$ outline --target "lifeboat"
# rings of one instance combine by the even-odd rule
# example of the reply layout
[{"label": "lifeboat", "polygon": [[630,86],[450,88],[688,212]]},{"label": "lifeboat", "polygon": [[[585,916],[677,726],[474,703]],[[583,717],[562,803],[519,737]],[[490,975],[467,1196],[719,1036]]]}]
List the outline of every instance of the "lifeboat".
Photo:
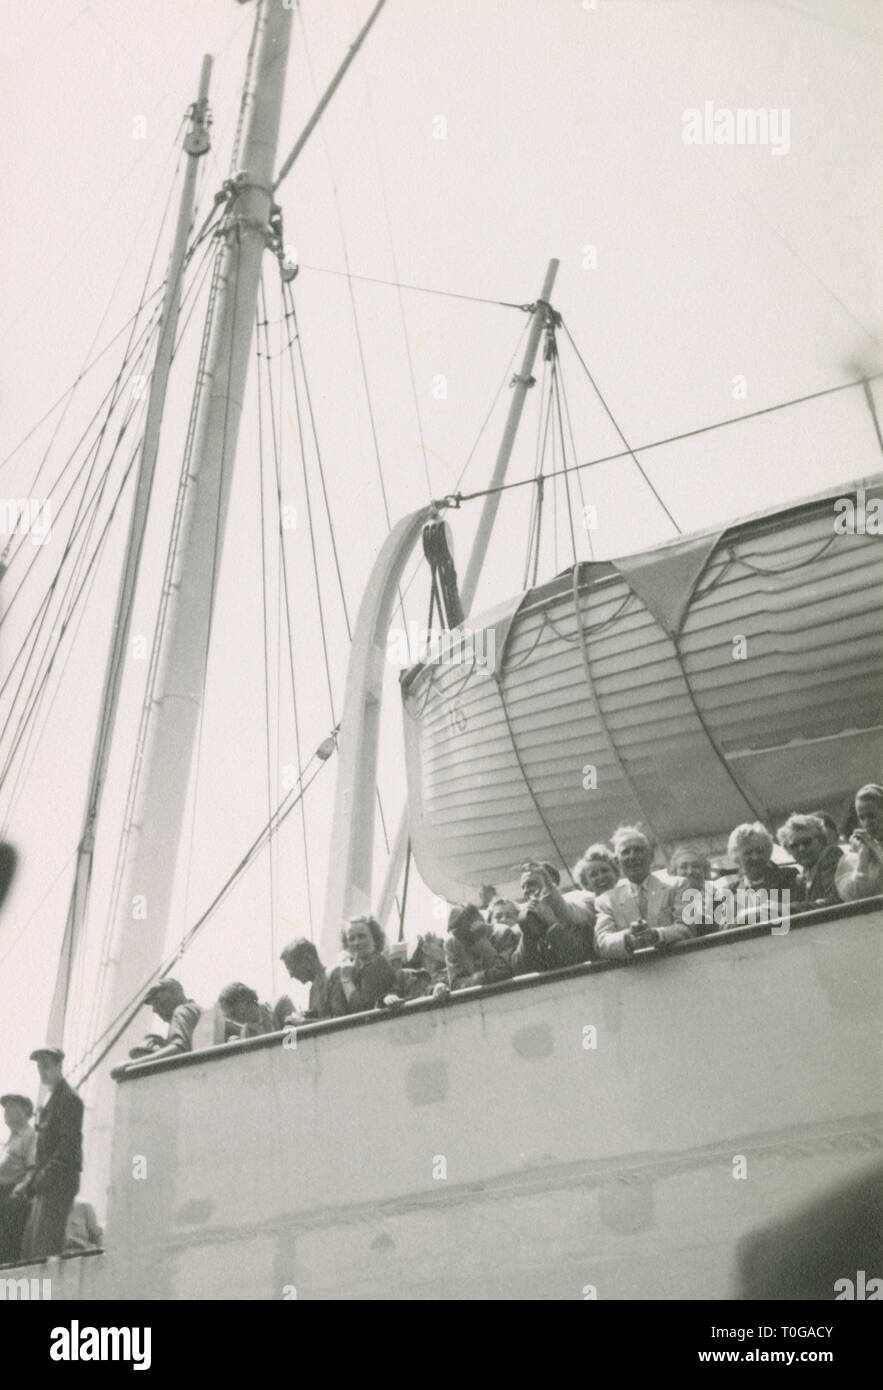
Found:
[{"label": "lifeboat", "polygon": [[883,538],[872,525],[883,489],[879,476],[848,488],[613,561],[582,563],[469,623],[483,638],[446,650],[403,673],[402,686],[411,842],[419,873],[433,891],[457,901],[481,883],[512,884],[521,859],[538,856],[568,868],[592,840],[606,840],[618,824],[640,822],[664,849],[687,837],[720,847],[733,825],[756,818],[773,825],[793,810],[844,812],[856,787],[879,772],[883,723]]}]

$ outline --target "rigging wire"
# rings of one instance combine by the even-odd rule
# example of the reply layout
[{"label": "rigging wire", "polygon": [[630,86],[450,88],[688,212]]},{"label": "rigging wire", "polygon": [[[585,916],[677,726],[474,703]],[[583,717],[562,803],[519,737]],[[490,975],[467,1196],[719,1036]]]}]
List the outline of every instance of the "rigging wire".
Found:
[{"label": "rigging wire", "polygon": [[[10,672],[0,691],[5,690],[9,680],[21,656],[29,643],[35,624],[39,625],[37,633],[31,646],[31,654],[24,666],[17,690],[13,699],[9,715],[0,738],[4,737],[13,714],[26,677],[27,671],[31,663],[31,659],[36,653],[42,627],[49,612],[49,606],[67,559],[72,550],[73,545],[81,526],[88,522],[85,538],[80,547],[79,558],[75,557],[71,577],[68,581],[66,594],[62,599],[61,606],[63,607],[66,595],[70,590],[75,581],[75,577],[87,549],[92,523],[97,516],[103,490],[109,478],[116,452],[129,425],[133,416],[138,411],[138,406],[134,406],[130,411],[121,428],[99,485],[89,503],[84,515],[78,515],[82,509],[82,501],[73,525],[64,554],[49,589],[42,602],[23,642],[16,655],[11,667]],[[41,685],[39,694],[36,700],[32,702],[26,714],[22,716],[22,720],[25,724],[38,716],[39,708],[46,690],[45,685]],[[51,632],[46,639],[42,656],[37,659],[37,671],[44,660],[53,640]],[[139,354],[139,358],[135,365],[140,367],[142,359],[151,346],[151,341],[145,341]],[[104,431],[104,427],[97,443],[90,452],[94,458],[98,458],[95,451],[99,448]],[[12,764],[8,763],[0,780],[0,786],[8,773]],[[16,737],[16,747],[20,741],[20,734],[22,730],[21,722]],[[23,580],[13,596],[13,601],[24,586]],[[29,575],[37,561],[36,556],[27,572]],[[136,451],[140,449],[142,442],[140,437],[135,447]],[[105,425],[108,423],[114,407],[112,404]],[[80,471],[81,475],[88,463],[88,458]],[[11,814],[11,802],[7,811],[7,815]],[[186,331],[186,322],[181,332]],[[121,390],[117,396],[122,397]],[[14,787],[10,797],[14,795]]]},{"label": "rigging wire", "polygon": [[318,754],[314,752],[299,779],[300,789],[295,797],[296,785],[286,796],[275,812],[271,820],[257,835],[207,907],[189,930],[184,935],[176,951],[143,982],[124,1007],[87,1048],[75,1064],[74,1071],[84,1064],[86,1058],[107,1039],[106,1044],[77,1081],[77,1086],[81,1086],[101,1063],[118,1040],[123,1035],[142,1004],[144,993],[151,983],[164,976],[191,946],[203,928],[221,905],[237,882],[263,848],[271,834],[275,833],[291,813],[316,779],[328,760],[320,759],[319,764],[307,781],[303,780],[307,770]]},{"label": "rigging wire", "polygon": [[[190,888],[196,835],[196,820],[201,769],[206,700],[206,684],[216,606],[210,601],[208,611],[203,654],[201,686],[199,696],[190,830],[184,886],[184,915],[189,911]],[[236,252],[231,275],[230,302],[233,306],[229,336],[229,349],[227,361],[227,382],[232,374],[232,365],[236,342],[239,279],[241,266],[241,243],[238,226],[234,223]],[[217,592],[220,558],[222,500],[224,495],[223,479],[219,479],[214,527],[212,534],[212,563],[209,594],[213,599]],[[221,471],[225,467],[228,451],[228,433],[230,422],[230,394],[228,389],[225,393],[220,448]],[[232,459],[227,467],[232,467]]]},{"label": "rigging wire", "polygon": [[[826,388],[780,403],[670,436],[666,438],[635,446],[635,451],[641,453],[775,412],[837,393],[883,377],[883,371],[867,377]],[[534,484],[535,479],[531,477],[464,494],[455,493],[442,500],[442,505],[449,503],[456,505],[483,497],[495,492],[501,492]],[[571,472],[575,472],[633,456],[633,449],[626,449],[558,470],[558,476]]]},{"label": "rigging wire", "polygon": [[[564,422],[562,407],[558,368],[557,350],[552,361],[552,377],[558,422],[561,450],[562,465],[566,466],[567,461]],[[566,472],[562,475],[565,494],[569,527],[572,549],[573,564],[577,562],[577,549],[571,498],[570,491],[570,476]],[[556,559],[555,572],[559,569]]]},{"label": "rigging wire", "polygon": [[[393,276],[397,286],[396,293],[403,335],[410,382],[429,501],[433,496],[428,457],[414,369],[411,341],[406,318],[402,289],[399,285],[399,273],[386,184],[380,154],[380,149],[370,87],[366,69],[363,63],[362,72],[372,138],[375,164],[377,171]],[[303,25],[302,13],[299,9],[302,29]],[[346,263],[349,267],[349,256],[345,255]],[[356,15],[355,4],[351,7]]]},{"label": "rigging wire", "polygon": [[[156,233],[139,299],[139,313],[143,310],[149,295],[148,286],[163,237],[177,183],[179,179],[184,152],[180,143],[184,122],[182,118],[175,139],[178,149],[178,156]],[[85,355],[85,361],[94,350],[125,272],[134,253],[135,247],[151,208],[160,180],[157,180],[139,224],[130,242],[128,251],[121,265],[100,321]],[[36,473],[28,489],[28,496],[36,496],[36,489],[54,442],[62,426],[73,398],[71,394],[56,424]],[[166,176],[164,167],[161,178]]]},{"label": "rigging wire", "polygon": [[[104,422],[99,427],[99,432],[106,427],[116,405],[137,374],[128,371],[131,361],[139,366],[151,344],[159,323],[159,311],[155,311],[153,316],[142,328],[138,339],[128,348],[116,375],[84,428],[55,481],[47,492],[47,500],[52,500],[68,470],[74,463],[82,446],[90,437],[90,432],[104,412]],[[89,461],[96,446],[94,437],[89,443],[82,463],[61,503],[53,508],[53,515],[56,522],[72,496],[83,474],[90,465]],[[22,580],[12,594],[0,619],[0,626],[7,620],[22,588],[39,557],[35,555]],[[26,547],[28,538],[24,533],[18,545],[6,561],[6,569],[10,571]],[[137,358],[132,356],[137,345]]]},{"label": "rigging wire", "polygon": [[[274,429],[274,447],[279,559],[284,607],[296,755],[298,770],[303,766],[299,708],[295,670],[293,643],[294,628],[283,515],[282,476],[282,451],[284,440],[283,420],[283,395],[281,375],[282,357],[286,346],[290,349],[292,342],[292,322],[286,310],[280,322],[280,337],[287,337],[287,344],[280,349],[279,356],[280,377],[278,394],[279,410],[278,431]],[[303,845],[303,857],[310,937],[314,940],[314,924],[311,873],[306,818],[306,804],[301,801],[301,825]],[[268,316],[263,277],[261,273],[260,289],[265,323]],[[267,368],[271,415],[273,419],[272,381]],[[279,643],[278,673],[281,684],[281,637]],[[265,342],[269,348],[269,337],[265,326]],[[282,618],[282,604],[279,608],[280,626]],[[260,406],[260,387],[259,383],[259,410]],[[277,722],[277,734],[280,727]]]},{"label": "rigging wire", "polygon": [[351,280],[380,285],[415,292],[516,310],[528,315],[532,310],[532,305],[456,292],[378,277],[355,273],[348,269],[340,270],[328,267],[317,266],[300,263],[299,270],[314,273],[343,277]]},{"label": "rigging wire", "polygon": [[39,699],[52,671],[73,614],[95,564],[103,550],[108,533],[127,482],[138,456],[138,447],[137,442],[127,465],[118,491],[104,524],[97,543],[89,560],[75,598],[59,629],[57,638],[50,658],[40,678],[40,683],[34,695],[31,708],[20,722],[17,734],[0,776],[0,786],[4,782],[8,774],[12,760],[23,735],[26,719],[30,719],[34,706],[34,702]]},{"label": "rigging wire", "polygon": [[650,479],[646,471],[635,454],[613,414],[575,342],[566,323],[562,322],[565,333],[588,379],[613,426],[648,487],[678,533],[682,534],[681,528]]},{"label": "rigging wire", "polygon": [[[257,386],[258,464],[258,490],[260,517],[261,589],[264,670],[264,711],[267,803],[268,819],[272,817],[273,801],[273,760],[271,746],[270,662],[268,576],[268,561],[266,540],[264,436],[261,373],[261,330],[266,324],[266,303],[262,273],[259,280],[260,304],[255,304],[255,343]],[[274,945],[277,904],[276,881],[274,856],[275,840],[271,840],[267,857],[269,880],[271,979],[275,982],[276,963]],[[275,475],[279,475],[279,461],[275,435],[275,414],[271,396],[270,409]],[[272,388],[271,369],[268,355],[267,368],[270,392]],[[265,332],[265,346],[269,354],[269,335]],[[280,710],[277,702],[276,721],[278,731]],[[261,319],[261,305],[264,315]]]},{"label": "rigging wire", "polygon": [[[34,656],[38,653],[38,646],[43,628],[51,608],[51,603],[63,573],[65,565],[82,528],[89,520],[90,514],[100,501],[100,495],[114,461],[116,452],[129,425],[144,401],[138,400],[130,409],[119,430],[116,443],[106,464],[104,474],[84,511],[83,506],[88,486],[87,480],[65,548],[51,584],[37,612],[0,688],[0,697],[5,692],[21,656],[30,644],[30,650],[23,667],[7,718],[0,733],[0,740],[5,737]],[[90,469],[91,475],[104,433],[111,417],[109,412],[98,440],[92,451],[93,465]],[[44,657],[38,657],[38,666]],[[36,632],[31,643],[35,627]]]},{"label": "rigging wire", "polygon": [[[50,499],[61,483],[64,476],[75,460],[78,452],[98,419],[104,407],[108,404],[108,412],[112,411],[114,398],[120,398],[124,393],[123,389],[119,389],[119,379],[128,366],[133,354],[137,348],[139,366],[145,355],[145,349],[152,348],[154,334],[159,326],[161,317],[161,306],[156,306],[151,317],[141,328],[137,337],[132,335],[116,377],[97,405],[58,475],[46,495]],[[88,465],[89,453],[60,505],[54,508],[54,517],[56,521],[67,504],[77,483]],[[35,556],[22,581],[14,592],[0,619],[0,626],[7,619],[19,593],[39,557]],[[136,324],[142,310],[155,295],[165,288],[165,281],[157,291],[151,293],[148,300],[143,301],[135,315],[129,320],[115,337],[119,337],[125,329],[131,325]],[[196,292],[192,302],[195,303],[204,281],[194,278],[183,297],[182,308],[196,285]],[[7,561],[7,569],[11,569],[25,546],[27,537],[23,535],[19,544]],[[193,254],[209,232],[206,232],[192,244],[185,257],[184,266],[186,267]],[[192,306],[179,333],[176,350],[180,343],[192,312]],[[123,377],[122,388],[126,387],[140,374],[136,372]],[[199,275],[210,258],[204,255]],[[69,390],[75,390],[84,372]],[[21,441],[22,445],[33,431]],[[115,339],[111,339],[108,348]],[[95,446],[90,444],[90,451]],[[13,456],[9,454],[6,461]]]},{"label": "rigging wire", "polygon": [[530,320],[526,318],[523,323],[515,346],[487,413],[480,427],[474,443],[468,454],[455,483],[455,490],[459,487],[471,463],[486,428],[504,388],[511,380],[513,366],[521,348],[529,327]]},{"label": "rigging wire", "polygon": [[[571,449],[571,456],[575,462],[578,456],[574,432],[566,390],[564,376],[559,358],[558,363],[561,394],[564,406],[564,411],[567,423]],[[594,554],[591,536],[591,527],[588,523],[588,516],[583,488],[581,471],[574,470],[579,494],[581,511],[588,547],[590,560],[594,558]],[[570,476],[565,474],[566,479]]]},{"label": "rigging wire", "polygon": [[[207,376],[207,359],[224,261],[224,247],[222,243],[215,249],[193,392],[183,448],[176,496],[144,692],[120,831],[118,836],[108,910],[105,918],[99,958],[101,969],[105,969],[109,958],[122,889],[127,850],[132,830],[142,765],[159,669],[162,641],[172,594],[176,556],[186,500],[190,485],[190,470],[198,420]],[[88,1031],[94,1031],[103,995],[102,988],[94,991]]]},{"label": "rigging wire", "polygon": [[[286,310],[279,322],[280,339],[288,338],[278,352],[279,368],[278,397],[279,412],[278,429],[273,423],[273,436],[278,532],[278,549],[286,631],[296,755],[298,770],[303,766],[299,707],[295,669],[293,642],[294,627],[283,516],[282,475],[282,451],[284,442],[283,415],[282,358],[286,347],[291,348],[293,321]],[[301,801],[301,827],[303,847],[303,860],[310,938],[314,940],[314,922],[311,872],[305,801]],[[260,290],[267,356],[267,375],[271,423],[275,420],[273,393],[269,361],[269,334],[267,326],[267,305],[263,274],[260,275]],[[277,674],[281,691],[281,634],[278,639]],[[282,619],[282,604],[278,604],[278,611],[280,631]],[[259,387],[258,398],[260,416],[260,360],[258,366]],[[281,733],[281,724],[277,713],[277,739]],[[281,708],[281,693],[277,704]]]}]

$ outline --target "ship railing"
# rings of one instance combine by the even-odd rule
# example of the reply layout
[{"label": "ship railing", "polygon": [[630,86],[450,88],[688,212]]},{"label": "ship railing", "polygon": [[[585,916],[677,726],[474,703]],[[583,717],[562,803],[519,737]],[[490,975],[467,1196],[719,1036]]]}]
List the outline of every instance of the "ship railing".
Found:
[{"label": "ship railing", "polygon": [[[297,1040],[387,1023],[393,1019],[428,1011],[461,1007],[474,1002],[490,1003],[498,995],[539,988],[563,979],[597,975],[612,970],[658,967],[657,951],[638,952],[628,961],[591,961],[554,970],[515,976],[497,983],[454,990],[444,1003],[426,996],[404,1002],[394,1008],[381,1008],[292,1026],[286,1029],[248,1039],[239,1039],[158,1060],[148,1059],[116,1068],[110,1073],[117,1082],[129,1082],[147,1074],[222,1060],[235,1054],[283,1045],[295,1035]],[[836,920],[864,916],[871,912],[883,912],[883,895],[794,914],[790,920],[774,917],[762,923],[733,927],[681,942],[666,949],[664,955],[666,959],[709,950],[725,950],[771,934],[785,935]]]}]

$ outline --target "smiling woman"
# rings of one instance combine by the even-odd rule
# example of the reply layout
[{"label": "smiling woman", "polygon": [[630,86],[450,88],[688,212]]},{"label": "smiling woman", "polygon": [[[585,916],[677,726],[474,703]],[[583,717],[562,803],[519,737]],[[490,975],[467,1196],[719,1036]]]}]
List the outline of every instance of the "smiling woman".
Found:
[{"label": "smiling woman", "polygon": [[382,928],[373,917],[353,917],[341,934],[341,943],[346,953],[345,960],[330,973],[328,988],[328,1008],[331,1016],[362,1012],[384,1004],[389,1006],[401,1001],[395,993],[395,975],[391,964],[383,953],[386,943]]}]

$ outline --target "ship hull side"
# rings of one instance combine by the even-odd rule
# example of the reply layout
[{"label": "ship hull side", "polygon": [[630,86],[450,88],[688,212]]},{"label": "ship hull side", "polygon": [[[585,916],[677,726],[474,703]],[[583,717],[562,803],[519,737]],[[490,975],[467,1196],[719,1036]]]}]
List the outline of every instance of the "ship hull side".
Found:
[{"label": "ship hull side", "polygon": [[[360,1017],[303,1031],[294,1049],[268,1038],[149,1067],[119,1087],[108,1255],[57,1267],[53,1297],[165,1299],[727,1299],[738,1295],[737,1252],[742,1239],[882,1159],[879,1053],[880,901],[775,936],[756,928],[623,967],[577,969],[538,983],[531,978],[439,1008],[420,1005],[395,1018]],[[144,1158],[145,1178],[133,1177],[134,1157]]]}]

